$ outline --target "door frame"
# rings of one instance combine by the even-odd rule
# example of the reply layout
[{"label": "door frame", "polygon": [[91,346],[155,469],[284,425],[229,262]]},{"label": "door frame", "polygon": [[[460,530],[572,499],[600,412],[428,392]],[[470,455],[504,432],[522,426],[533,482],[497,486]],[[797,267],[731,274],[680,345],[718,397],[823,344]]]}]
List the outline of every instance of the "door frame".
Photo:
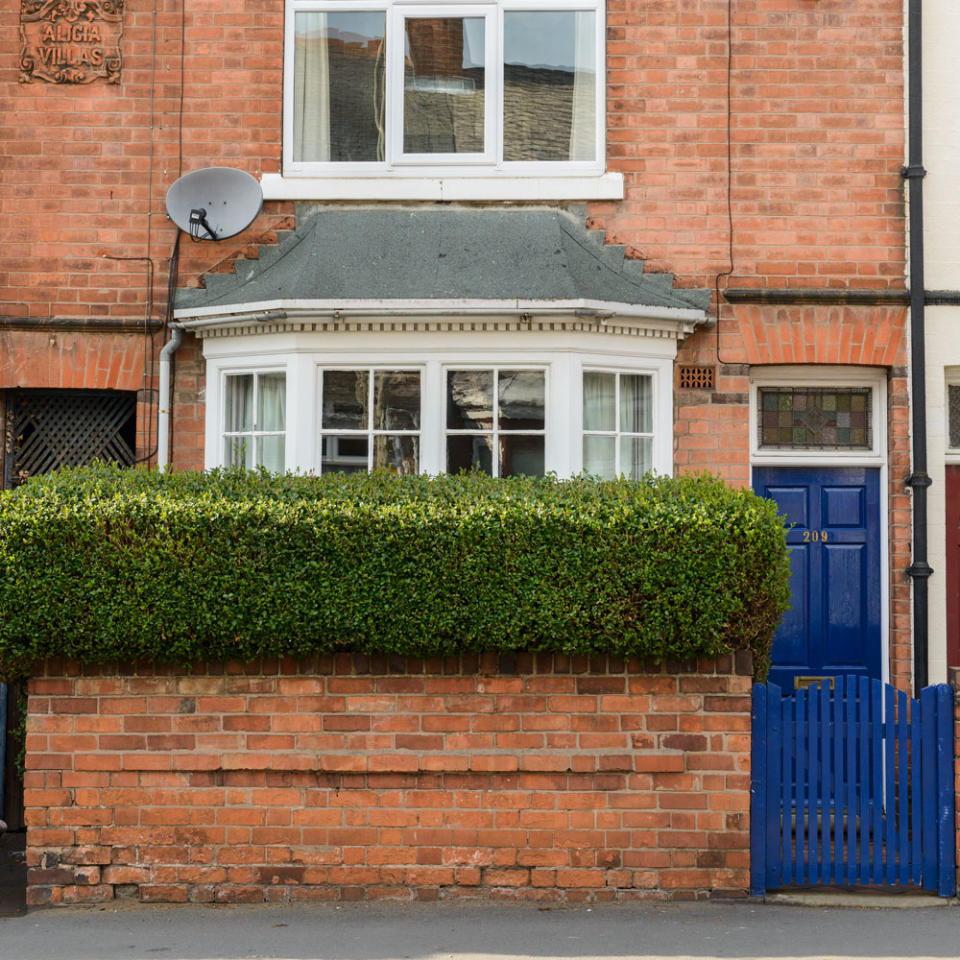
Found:
[{"label": "door frame", "polygon": [[[869,368],[832,365],[796,365],[751,367],[749,401],[750,457],[750,481],[752,489],[754,467],[879,467],[879,521],[881,682],[889,683],[889,575],[889,505],[887,443],[888,422],[887,409],[887,370],[883,368]],[[808,450],[759,448],[758,413],[758,388],[771,386],[848,387],[869,387],[872,392],[872,447],[868,450]]]}]

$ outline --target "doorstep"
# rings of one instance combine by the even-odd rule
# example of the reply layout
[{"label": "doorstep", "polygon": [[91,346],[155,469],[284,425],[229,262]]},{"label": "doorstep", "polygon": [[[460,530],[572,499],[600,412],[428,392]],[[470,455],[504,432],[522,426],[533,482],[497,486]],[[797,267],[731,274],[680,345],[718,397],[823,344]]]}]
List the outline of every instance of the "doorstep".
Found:
[{"label": "doorstep", "polygon": [[823,886],[812,889],[808,888],[786,889],[764,895],[764,903],[819,907],[839,907],[887,909],[891,908],[908,909],[956,906],[956,898],[943,898],[930,891],[923,891],[908,887],[892,887],[881,888],[861,886]]}]

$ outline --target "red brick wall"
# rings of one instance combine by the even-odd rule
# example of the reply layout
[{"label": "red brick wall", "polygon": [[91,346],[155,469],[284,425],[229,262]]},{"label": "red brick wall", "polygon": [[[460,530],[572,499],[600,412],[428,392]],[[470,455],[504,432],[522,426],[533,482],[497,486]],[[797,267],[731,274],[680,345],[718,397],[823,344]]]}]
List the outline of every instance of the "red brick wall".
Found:
[{"label": "red brick wall", "polygon": [[[904,251],[900,170],[904,157],[902,10],[901,0],[798,2],[787,8],[774,0],[742,0],[732,9],[731,132],[734,265],[728,286],[881,287],[903,285]],[[608,10],[608,155],[611,168],[626,172],[626,202],[594,204],[590,212],[616,241],[632,245],[653,269],[679,273],[690,286],[728,270],[727,169],[727,0],[688,0],[681,2],[610,0]]]},{"label": "red brick wall", "polygon": [[[610,0],[608,11],[608,166],[625,174],[626,199],[589,204],[590,222],[655,270],[674,272],[682,286],[736,288],[904,288],[902,2],[898,1],[800,0],[788,11],[772,0],[744,0],[733,5],[729,45],[726,0],[684,0],[680,2]],[[164,317],[168,265],[176,232],[164,214],[164,193],[180,173],[208,165],[231,165],[256,174],[280,170],[282,97],[282,0],[240,4],[223,0],[183,9],[169,0],[131,0],[125,5],[122,83],[73,85],[18,82],[18,8],[14,3],[0,14],[0,135],[7,147],[0,179],[0,320],[115,318],[135,322]],[[676,394],[676,465],[679,471],[710,469],[740,484],[749,484],[747,397],[750,365],[801,362],[884,366],[890,371],[891,646],[897,663],[907,642],[905,603],[909,508],[901,482],[907,472],[905,311],[900,307],[723,305],[720,342],[712,329],[690,336],[680,347],[679,362],[717,365],[716,390]],[[0,341],[0,365],[10,386],[101,383],[100,367],[88,351],[62,352],[16,329]],[[182,468],[202,466],[203,374],[196,345],[178,351],[171,461]],[[237,256],[256,256],[256,244],[290,225],[291,204],[269,203],[249,231],[220,245],[181,243],[180,285],[195,287],[206,270],[230,270]],[[150,363],[136,381],[147,404],[156,385]],[[142,339],[132,333],[122,351],[142,349]],[[141,425],[157,416],[152,405],[142,407]],[[149,434],[137,455],[152,449]]]},{"label": "red brick wall", "polygon": [[651,672],[636,664],[551,656],[422,661],[342,656],[303,663],[207,666],[189,673],[161,668],[82,670],[51,662],[30,683],[26,787],[30,904],[38,905],[137,897],[146,901],[214,902],[471,896],[572,902],[746,894],[749,869],[749,664],[726,658]]}]

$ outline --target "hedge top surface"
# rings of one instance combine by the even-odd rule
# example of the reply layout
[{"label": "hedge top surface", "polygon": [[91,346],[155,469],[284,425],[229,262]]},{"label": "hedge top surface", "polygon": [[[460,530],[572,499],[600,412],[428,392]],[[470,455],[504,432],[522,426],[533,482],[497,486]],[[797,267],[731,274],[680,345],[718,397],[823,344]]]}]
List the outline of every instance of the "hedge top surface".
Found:
[{"label": "hedge top surface", "polygon": [[763,671],[775,626],[789,603],[788,564],[783,526],[774,504],[706,476],[603,482],[589,478],[496,480],[477,474],[431,478],[375,474],[313,476],[231,472],[165,474],[100,466],[43,476],[0,496],[0,675],[24,673],[35,660],[57,655],[91,663],[144,660],[178,663],[350,650],[430,656],[468,651],[517,649],[683,659],[749,648]]}]

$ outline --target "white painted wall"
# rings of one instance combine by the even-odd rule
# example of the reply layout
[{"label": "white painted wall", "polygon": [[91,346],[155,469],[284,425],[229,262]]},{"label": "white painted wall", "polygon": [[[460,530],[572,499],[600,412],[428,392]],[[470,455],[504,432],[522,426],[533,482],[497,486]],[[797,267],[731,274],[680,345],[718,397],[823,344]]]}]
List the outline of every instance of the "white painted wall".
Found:
[{"label": "white painted wall", "polygon": [[[925,0],[923,7],[924,166],[928,173],[924,181],[925,278],[927,290],[960,291],[960,84],[956,68],[960,49],[960,4],[955,0]],[[929,669],[931,682],[946,681],[946,627],[945,532],[944,465],[948,460],[945,383],[960,371],[960,306],[927,306],[926,311],[926,337],[928,470],[934,484],[928,490],[929,528],[929,562],[935,572],[929,581],[930,650]]]}]

